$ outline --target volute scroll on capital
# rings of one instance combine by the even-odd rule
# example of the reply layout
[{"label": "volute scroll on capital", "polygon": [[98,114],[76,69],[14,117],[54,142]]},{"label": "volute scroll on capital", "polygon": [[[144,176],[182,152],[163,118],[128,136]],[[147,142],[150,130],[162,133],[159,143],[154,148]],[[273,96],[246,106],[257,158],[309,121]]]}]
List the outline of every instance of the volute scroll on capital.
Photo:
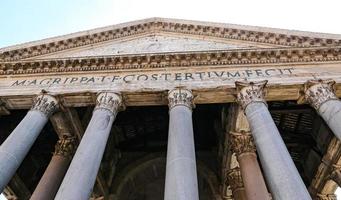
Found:
[{"label": "volute scroll on capital", "polygon": [[322,104],[330,100],[338,100],[338,97],[335,95],[334,90],[335,81],[334,81],[330,79],[326,80],[320,80],[322,79],[318,80],[310,80],[305,83],[304,93],[304,97],[307,102],[315,109],[318,110]]},{"label": "volute scroll on capital", "polygon": [[246,107],[251,103],[256,102],[261,102],[267,105],[266,101],[265,100],[265,89],[264,89],[268,81],[266,79],[265,81],[253,82],[243,82],[237,81],[235,82],[237,93],[236,101],[242,108],[245,112]]},{"label": "volute scroll on capital", "polygon": [[191,109],[195,107],[194,103],[193,102],[194,97],[191,90],[186,89],[182,88],[176,88],[174,89],[169,91],[168,94],[168,102],[169,110],[170,110],[176,106],[181,105],[185,106]]},{"label": "volute scroll on capital", "polygon": [[114,114],[114,113],[118,113],[117,112],[125,109],[125,106],[124,106],[121,94],[113,92],[102,92],[98,94],[96,100],[96,105],[94,111],[98,109],[104,109],[109,111]]},{"label": "volute scroll on capital", "polygon": [[47,94],[44,93],[37,96],[33,99],[33,104],[31,108],[32,111],[38,111],[44,114],[48,118],[59,108],[57,99],[54,96]]},{"label": "volute scroll on capital", "polygon": [[253,138],[250,132],[244,132],[240,133],[234,132],[230,132],[229,137],[229,146],[231,151],[235,153],[237,157],[242,154],[245,153],[252,153],[256,152],[256,146],[255,146]]}]

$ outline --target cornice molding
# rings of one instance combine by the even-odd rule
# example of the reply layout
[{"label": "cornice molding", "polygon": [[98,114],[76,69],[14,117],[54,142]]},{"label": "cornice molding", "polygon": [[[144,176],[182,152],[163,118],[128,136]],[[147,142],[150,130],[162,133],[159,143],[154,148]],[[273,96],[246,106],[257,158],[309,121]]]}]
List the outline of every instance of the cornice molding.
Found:
[{"label": "cornice molding", "polygon": [[203,51],[179,53],[163,53],[107,56],[84,57],[76,58],[54,59],[39,59],[28,61],[22,61],[0,62],[0,75],[27,74],[46,73],[67,72],[90,71],[112,70],[127,69],[139,69],[154,68],[177,67],[208,66],[231,65],[259,65],[289,63],[334,62],[341,61],[341,47],[311,47],[307,48],[286,48],[256,49],[208,51]]},{"label": "cornice molding", "polygon": [[82,46],[89,45],[121,38],[134,35],[149,33],[162,32],[186,34],[187,35],[207,36],[219,38],[230,39],[274,45],[292,47],[330,46],[337,46],[341,45],[341,39],[330,39],[322,37],[312,37],[299,35],[294,33],[291,36],[290,31],[283,30],[284,33],[259,31],[254,30],[240,29],[233,27],[220,26],[216,24],[210,25],[204,22],[203,24],[186,21],[182,23],[176,20],[173,22],[156,18],[154,21],[148,21],[135,24],[128,24],[124,26],[113,26],[111,29],[97,32],[90,31],[81,35],[77,34],[59,38],[54,40],[52,39],[43,44],[32,44],[32,46],[27,46],[15,48],[6,48],[0,49],[0,61],[13,61],[56,52]]}]

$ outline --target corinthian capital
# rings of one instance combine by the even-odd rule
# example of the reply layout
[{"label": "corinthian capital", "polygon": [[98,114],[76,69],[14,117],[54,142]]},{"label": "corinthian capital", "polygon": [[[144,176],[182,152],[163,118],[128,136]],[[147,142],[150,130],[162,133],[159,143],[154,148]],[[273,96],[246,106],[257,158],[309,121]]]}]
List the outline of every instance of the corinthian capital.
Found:
[{"label": "corinthian capital", "polygon": [[266,104],[266,102],[264,98],[265,94],[265,90],[264,89],[267,83],[267,81],[253,82],[237,82],[239,81],[235,82],[237,91],[237,100],[236,98],[237,103],[241,106],[244,111],[248,105],[253,102],[261,102]]},{"label": "corinthian capital", "polygon": [[50,117],[57,109],[58,108],[58,104],[57,100],[53,96],[46,94],[40,94],[42,95],[38,95],[33,101],[33,104],[31,108],[31,110],[35,110],[40,112],[44,114],[46,117]]},{"label": "corinthian capital", "polygon": [[229,139],[230,145],[229,145],[232,152],[236,153],[236,156],[238,156],[242,154],[243,153],[254,153],[256,150],[256,148],[253,141],[253,138],[250,133],[245,133],[230,132],[230,136]]},{"label": "corinthian capital", "polygon": [[58,140],[55,146],[55,150],[54,155],[59,155],[64,157],[68,157],[68,158],[72,157],[74,153],[76,150],[77,142],[76,138],[72,136],[68,136],[64,135],[63,138]]},{"label": "corinthian capital", "polygon": [[101,92],[97,97],[95,110],[98,109],[104,109],[108,110],[114,114],[118,111],[118,110],[123,108],[122,99],[121,95],[116,93],[108,92]]},{"label": "corinthian capital", "polygon": [[319,109],[321,105],[327,101],[332,100],[338,100],[337,96],[335,94],[333,88],[334,83],[335,85],[335,81],[331,80],[309,80],[305,85],[305,98],[308,103],[317,110]]},{"label": "corinthian capital", "polygon": [[227,171],[226,178],[226,185],[230,185],[232,192],[235,192],[236,190],[244,188],[244,186],[242,178],[240,171],[241,170],[237,167],[232,169],[231,169]]},{"label": "corinthian capital", "polygon": [[181,105],[189,107],[191,110],[194,106],[193,101],[193,96],[191,91],[186,89],[178,88],[169,91],[168,96],[169,105],[169,109],[171,109],[176,106]]}]

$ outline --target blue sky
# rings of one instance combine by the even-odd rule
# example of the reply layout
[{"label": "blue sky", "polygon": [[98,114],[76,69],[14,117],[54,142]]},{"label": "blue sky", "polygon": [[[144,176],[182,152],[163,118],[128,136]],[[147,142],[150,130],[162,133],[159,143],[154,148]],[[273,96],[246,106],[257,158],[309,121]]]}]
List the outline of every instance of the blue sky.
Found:
[{"label": "blue sky", "polygon": [[107,25],[105,19],[105,14],[110,13],[111,2],[106,0],[102,1],[86,0],[1,0],[0,5],[0,25],[1,29],[0,36],[0,47],[44,38],[91,28]]},{"label": "blue sky", "polygon": [[341,33],[341,26],[338,26],[340,2],[337,0],[316,1],[312,0],[288,0],[284,1],[262,0],[255,1],[251,0],[240,0],[236,1],[228,0],[212,0],[208,1],[192,0],[174,0],[170,1],[160,0],[0,0],[0,47],[3,47],[16,44],[74,32],[109,25],[140,19],[152,17],[164,17],[186,19],[253,25],[273,27],[320,32]]}]

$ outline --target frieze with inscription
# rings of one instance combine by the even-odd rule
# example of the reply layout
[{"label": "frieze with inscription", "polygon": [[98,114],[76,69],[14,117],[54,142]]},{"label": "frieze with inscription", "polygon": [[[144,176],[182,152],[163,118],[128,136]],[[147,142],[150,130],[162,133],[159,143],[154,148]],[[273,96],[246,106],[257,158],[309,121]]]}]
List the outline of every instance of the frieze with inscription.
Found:
[{"label": "frieze with inscription", "polygon": [[91,76],[87,75],[88,76],[53,77],[31,79],[33,80],[26,79],[14,80],[10,85],[11,87],[26,86],[43,86],[58,85],[99,84],[122,83],[142,82],[147,81],[169,81],[173,82],[190,81],[197,81],[214,79],[238,79],[249,78],[268,77],[282,75],[289,75],[293,74],[294,70],[293,68],[269,68],[267,69],[249,69],[232,71],[205,71],[189,72],[157,73],[153,73],[149,74],[145,73],[135,73],[120,75]]}]

